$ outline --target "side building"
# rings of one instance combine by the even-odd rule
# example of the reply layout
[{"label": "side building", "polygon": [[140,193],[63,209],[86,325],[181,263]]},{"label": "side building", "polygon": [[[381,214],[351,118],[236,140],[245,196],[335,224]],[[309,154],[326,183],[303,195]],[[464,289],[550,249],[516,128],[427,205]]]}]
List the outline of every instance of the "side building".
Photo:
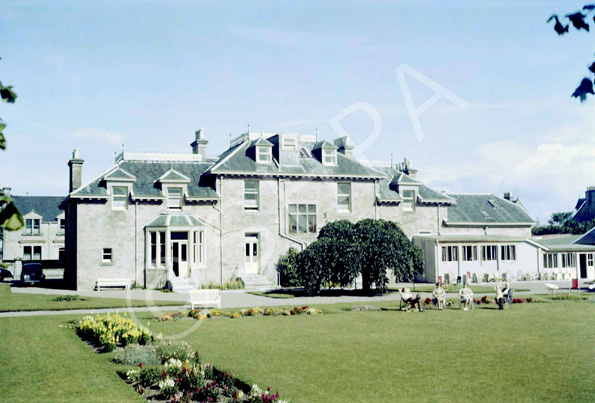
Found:
[{"label": "side building", "polygon": [[7,231],[2,229],[2,240],[1,261],[8,264],[16,279],[20,274],[20,269],[22,262],[31,261],[45,261],[48,268],[64,268],[65,256],[65,230],[66,226],[65,213],[58,208],[64,197],[59,196],[22,196],[10,195],[10,188],[4,188],[3,193],[11,197],[24,218],[25,224],[24,229],[17,231]]}]

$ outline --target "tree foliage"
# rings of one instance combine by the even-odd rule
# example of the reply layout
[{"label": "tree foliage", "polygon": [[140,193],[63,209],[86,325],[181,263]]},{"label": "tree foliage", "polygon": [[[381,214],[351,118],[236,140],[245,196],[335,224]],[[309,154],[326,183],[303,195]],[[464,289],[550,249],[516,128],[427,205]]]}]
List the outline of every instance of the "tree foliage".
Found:
[{"label": "tree foliage", "polygon": [[[358,275],[362,275],[364,289],[369,291],[373,286],[377,292],[385,292],[388,281],[388,269],[392,272],[398,281],[410,281],[416,271],[421,272],[423,268],[421,251],[413,245],[396,224],[390,221],[367,219],[354,224],[346,220],[335,221],[327,224],[321,229],[318,239],[298,254],[294,260],[291,250],[279,259],[277,268],[282,277],[291,278],[291,285],[303,285],[310,294],[318,294],[323,287],[348,287],[354,282]],[[288,262],[296,263],[295,267],[290,269]]]},{"label": "tree foliage", "polygon": [[[18,230],[24,226],[24,221],[20,213],[11,198],[5,195],[0,190],[0,228],[2,228],[13,231]],[[17,97],[16,93],[12,90],[12,86],[4,86],[0,81],[0,96],[3,101],[7,103],[14,103]],[[3,131],[6,125],[0,117],[0,149],[6,149],[6,140]]]},{"label": "tree foliage", "polygon": [[364,289],[369,290],[373,285],[378,292],[385,292],[388,281],[387,270],[393,271],[396,281],[412,281],[415,272],[423,272],[423,261],[421,250],[414,246],[398,226],[394,222],[382,220],[365,219],[354,225],[355,240],[360,258],[360,270],[362,277]]},{"label": "tree foliage", "polygon": [[[561,36],[569,32],[569,26],[571,25],[578,31],[585,30],[583,31],[590,32],[590,16],[595,24],[595,16],[593,16],[595,8],[595,4],[587,4],[581,10],[564,15],[562,18],[555,14],[550,17],[547,22],[555,21],[554,29],[557,34]],[[582,79],[579,85],[572,94],[572,97],[578,98],[584,103],[588,94],[595,95],[593,84],[594,82],[593,78],[590,76]],[[588,69],[591,74],[595,74],[595,62],[593,62]]]},{"label": "tree foliage", "polygon": [[276,265],[277,270],[280,275],[280,285],[284,287],[295,287],[302,286],[298,272],[298,266],[297,262],[298,252],[295,248],[291,247],[286,254],[281,256],[278,261]]},{"label": "tree foliage", "polygon": [[535,226],[532,230],[533,235],[567,234],[574,234],[576,235],[583,234],[595,226],[595,219],[589,221],[579,222],[572,219],[572,212],[556,212],[558,213],[553,213],[546,226]]}]

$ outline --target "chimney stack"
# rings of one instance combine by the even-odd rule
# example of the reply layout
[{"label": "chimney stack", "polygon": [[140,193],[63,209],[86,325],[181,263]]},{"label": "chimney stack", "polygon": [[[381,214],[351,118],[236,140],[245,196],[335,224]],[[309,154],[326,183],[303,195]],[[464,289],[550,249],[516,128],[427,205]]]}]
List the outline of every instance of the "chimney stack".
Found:
[{"label": "chimney stack", "polygon": [[2,192],[4,196],[9,197],[10,197],[11,193],[11,187],[7,186],[6,186],[2,188]]},{"label": "chimney stack", "polygon": [[193,154],[200,154],[203,162],[207,159],[206,152],[208,140],[204,139],[204,129],[202,128],[195,132],[195,141],[191,145]]},{"label": "chimney stack", "polygon": [[505,200],[512,201],[511,192],[505,192],[503,197],[504,197]]},{"label": "chimney stack", "polygon": [[586,194],[586,198],[587,206],[589,206],[595,203],[595,186],[589,186],[587,189]]},{"label": "chimney stack", "polygon": [[79,149],[74,149],[72,159],[68,163],[70,173],[69,192],[70,193],[80,188],[82,184],[82,166],[85,160],[80,159],[79,154]]},{"label": "chimney stack", "polygon": [[349,136],[345,136],[338,138],[334,139],[334,143],[338,148],[338,152],[339,152],[350,158],[352,157],[353,153],[354,146],[351,144],[350,145]]}]

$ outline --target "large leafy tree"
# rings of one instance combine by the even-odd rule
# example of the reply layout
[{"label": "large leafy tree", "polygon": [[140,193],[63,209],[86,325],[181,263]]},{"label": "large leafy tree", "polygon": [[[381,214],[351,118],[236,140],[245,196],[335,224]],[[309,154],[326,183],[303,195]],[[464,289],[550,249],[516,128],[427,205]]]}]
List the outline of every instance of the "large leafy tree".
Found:
[{"label": "large leafy tree", "polygon": [[414,273],[423,271],[423,261],[421,250],[414,245],[394,222],[382,220],[365,219],[357,223],[354,228],[355,236],[354,242],[357,246],[360,259],[360,270],[362,277],[364,290],[369,290],[373,285],[378,292],[385,292],[388,281],[387,271],[391,270],[397,281],[412,281]]},{"label": "large leafy tree", "polygon": [[421,272],[423,268],[421,251],[413,245],[397,225],[390,221],[367,219],[354,224],[346,220],[337,221],[326,224],[321,230],[318,239],[297,255],[295,270],[287,268],[289,253],[280,259],[277,267],[280,273],[296,274],[294,284],[304,286],[310,294],[318,294],[323,287],[346,287],[352,284],[358,275],[362,275],[364,289],[369,291],[374,287],[376,292],[385,292],[388,281],[388,271],[392,272],[398,281],[411,281],[416,271]]},{"label": "large leafy tree", "polygon": [[[17,230],[23,227],[24,221],[13,201],[0,190],[0,227],[9,230]],[[4,86],[0,81],[0,95],[3,102],[10,103],[14,103],[17,97],[16,93],[12,90],[12,86]],[[6,125],[0,117],[0,149],[6,149],[6,140],[3,131]]]},{"label": "large leafy tree", "polygon": [[[561,36],[569,32],[569,28],[572,24],[575,30],[589,32],[590,30],[590,21],[592,16],[593,23],[595,20],[595,16],[593,16],[595,8],[595,4],[587,4],[581,10],[567,14],[562,17],[555,14],[550,17],[547,22],[554,22],[554,29],[557,34]],[[583,78],[580,84],[575,90],[572,95],[572,97],[579,98],[582,102],[586,100],[587,94],[595,95],[593,84],[594,83],[592,74],[595,74],[595,61],[588,68],[590,75]]]},{"label": "large leafy tree", "polygon": [[576,235],[583,234],[595,226],[595,219],[582,222],[578,222],[572,219],[572,212],[556,212],[558,213],[553,213],[546,226],[535,226],[532,230],[533,235],[567,234],[572,234]]}]

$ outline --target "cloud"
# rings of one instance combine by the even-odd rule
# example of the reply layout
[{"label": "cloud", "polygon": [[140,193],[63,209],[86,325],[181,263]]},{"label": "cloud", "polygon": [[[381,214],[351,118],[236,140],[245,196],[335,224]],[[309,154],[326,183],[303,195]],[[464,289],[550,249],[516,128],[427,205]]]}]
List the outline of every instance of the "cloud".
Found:
[{"label": "cloud", "polygon": [[87,141],[103,145],[110,146],[120,146],[124,142],[125,136],[118,132],[104,130],[100,129],[92,128],[83,128],[77,130],[71,134],[70,138],[74,140],[80,140]]},{"label": "cloud", "polygon": [[574,207],[577,197],[590,185],[595,184],[595,144],[589,141],[577,142],[553,142],[543,143],[536,146],[525,145],[513,140],[487,143],[476,148],[471,152],[464,163],[432,166],[423,170],[428,173],[421,178],[429,185],[438,189],[445,189],[456,192],[487,192],[499,195],[507,191],[513,191],[513,195],[520,197],[531,214],[542,222],[546,221],[552,211],[571,211]]}]

